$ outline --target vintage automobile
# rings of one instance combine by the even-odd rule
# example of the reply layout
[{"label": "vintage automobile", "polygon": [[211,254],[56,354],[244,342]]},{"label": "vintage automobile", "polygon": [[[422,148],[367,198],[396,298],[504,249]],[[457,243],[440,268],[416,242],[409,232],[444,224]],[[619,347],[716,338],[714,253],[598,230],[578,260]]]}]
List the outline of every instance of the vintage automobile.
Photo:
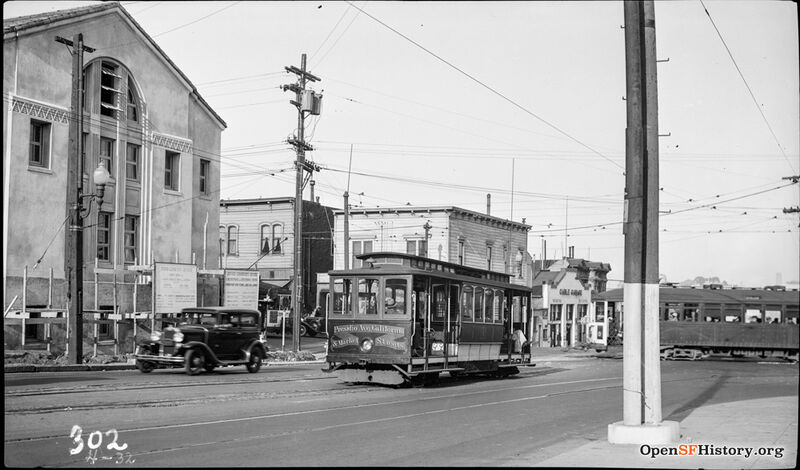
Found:
[{"label": "vintage automobile", "polygon": [[140,342],[134,355],[137,367],[142,373],[148,373],[157,368],[184,366],[188,375],[196,375],[204,370],[210,372],[218,367],[244,365],[250,373],[258,372],[268,349],[263,340],[260,313],[255,310],[220,307],[186,308],[165,323],[171,323],[160,332],[154,332],[149,341]]}]

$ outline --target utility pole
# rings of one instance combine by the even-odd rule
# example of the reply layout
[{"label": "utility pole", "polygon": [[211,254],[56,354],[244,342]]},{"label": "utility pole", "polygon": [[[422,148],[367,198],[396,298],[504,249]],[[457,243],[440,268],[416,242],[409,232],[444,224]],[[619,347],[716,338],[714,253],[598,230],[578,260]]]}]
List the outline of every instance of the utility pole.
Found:
[{"label": "utility pole", "polygon": [[69,219],[69,228],[66,232],[65,247],[65,273],[68,283],[69,320],[68,325],[68,361],[73,364],[81,364],[83,360],[83,228],[82,208],[84,163],[82,156],[83,152],[83,108],[82,104],[83,76],[83,52],[94,52],[94,48],[83,45],[83,34],[74,34],[72,41],[56,36],[55,41],[71,47],[72,62],[71,117],[69,124],[69,149],[67,187],[67,211]]},{"label": "utility pole", "polygon": [[311,146],[304,141],[304,122],[306,114],[319,115],[322,100],[312,91],[304,89],[307,81],[319,81],[320,79],[306,71],[306,54],[301,55],[301,67],[287,66],[285,70],[298,76],[298,83],[282,86],[284,91],[295,91],[296,99],[289,102],[298,108],[297,135],[287,141],[296,148],[297,159],[295,163],[297,173],[296,178],[296,188],[294,214],[294,261],[293,265],[294,277],[293,308],[293,351],[298,352],[300,348],[300,321],[303,302],[303,255],[302,251],[303,191],[305,172],[309,171],[312,175],[315,167],[307,163],[305,159],[305,152],[314,150]]},{"label": "utility pole", "polygon": [[430,231],[432,227],[430,223],[430,221],[426,221],[426,222],[423,226],[425,232],[424,253],[423,257],[428,257],[428,240],[430,236]]},{"label": "utility pole", "polygon": [[654,0],[626,0],[624,4],[626,67],[626,100],[627,106],[625,190],[623,229],[625,242],[624,269],[624,318],[625,336],[623,346],[623,421],[608,425],[608,441],[614,444],[664,444],[675,442],[679,436],[679,424],[674,421],[662,421],[659,334],[658,200],[658,114]]},{"label": "utility pole", "polygon": [[344,231],[343,235],[344,251],[344,268],[345,270],[349,269],[350,258],[349,235],[349,200],[350,178],[352,163],[353,146],[351,143],[348,173],[347,188],[343,195],[344,201]]}]

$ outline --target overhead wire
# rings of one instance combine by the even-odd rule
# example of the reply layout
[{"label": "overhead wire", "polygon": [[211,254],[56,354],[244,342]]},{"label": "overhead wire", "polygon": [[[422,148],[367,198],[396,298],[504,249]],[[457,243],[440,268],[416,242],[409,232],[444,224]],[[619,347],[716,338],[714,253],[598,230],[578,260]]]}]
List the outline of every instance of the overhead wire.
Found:
[{"label": "overhead wire", "polygon": [[756,108],[759,112],[762,118],[774,140],[790,167],[793,173],[796,173],[795,167],[789,159],[787,155],[765,115],[754,94],[750,86],[744,76],[731,51],[706,6],[703,0],[700,0],[700,3],[715,30],[745,86]]},{"label": "overhead wire", "polygon": [[470,74],[438,55],[423,46],[362,9],[347,0],[347,3],[354,7],[375,21],[416,46],[460,73],[510,104],[526,113],[575,142],[623,170],[623,166],[559,128],[555,125],[544,119],[508,97],[474,77]]}]

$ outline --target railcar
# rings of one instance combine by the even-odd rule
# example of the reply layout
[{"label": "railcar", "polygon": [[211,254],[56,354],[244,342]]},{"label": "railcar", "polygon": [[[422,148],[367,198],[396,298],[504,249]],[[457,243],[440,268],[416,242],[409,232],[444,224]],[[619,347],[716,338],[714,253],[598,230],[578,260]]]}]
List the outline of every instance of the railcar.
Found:
[{"label": "railcar", "polygon": [[[797,321],[800,314],[800,296],[796,290],[788,291],[771,285],[763,289],[747,288],[725,288],[713,284],[699,288],[663,286],[659,289],[659,306],[661,358],[668,360],[694,360],[712,356],[775,358],[797,361],[800,348],[800,326]],[[616,321],[608,327],[624,332],[624,319],[622,301],[623,291],[619,289],[605,292],[593,298],[599,311],[607,311]]]},{"label": "railcar", "polygon": [[328,309],[326,329],[328,333],[327,372],[334,373],[345,382],[368,382],[392,385],[422,385],[434,382],[444,371],[453,376],[476,374],[503,377],[518,373],[521,366],[533,366],[530,353],[518,340],[515,344],[512,318],[520,318],[530,307],[531,289],[510,282],[510,275],[400,253],[376,252],[357,256],[363,266],[352,269],[330,271]]},{"label": "railcar", "polygon": [[661,357],[668,360],[688,359],[693,360],[713,355],[750,356],[776,358],[796,361],[798,357],[798,338],[800,325],[788,323],[759,323],[664,321],[660,323]]}]

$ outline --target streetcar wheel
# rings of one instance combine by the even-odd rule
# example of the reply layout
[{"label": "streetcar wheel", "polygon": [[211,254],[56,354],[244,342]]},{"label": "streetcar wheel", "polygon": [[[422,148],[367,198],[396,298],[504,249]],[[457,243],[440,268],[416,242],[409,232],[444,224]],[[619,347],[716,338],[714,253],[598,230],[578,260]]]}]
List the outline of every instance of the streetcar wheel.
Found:
[{"label": "streetcar wheel", "polygon": [[255,349],[250,353],[250,358],[247,364],[247,370],[251,373],[255,373],[259,371],[262,365],[263,355],[260,349]]},{"label": "streetcar wheel", "polygon": [[205,367],[205,355],[201,350],[197,349],[191,349],[186,352],[185,357],[185,369],[188,375],[196,375],[200,373]]},{"label": "streetcar wheel", "polygon": [[155,369],[155,364],[151,362],[147,361],[136,360],[136,367],[143,373],[148,373]]}]

